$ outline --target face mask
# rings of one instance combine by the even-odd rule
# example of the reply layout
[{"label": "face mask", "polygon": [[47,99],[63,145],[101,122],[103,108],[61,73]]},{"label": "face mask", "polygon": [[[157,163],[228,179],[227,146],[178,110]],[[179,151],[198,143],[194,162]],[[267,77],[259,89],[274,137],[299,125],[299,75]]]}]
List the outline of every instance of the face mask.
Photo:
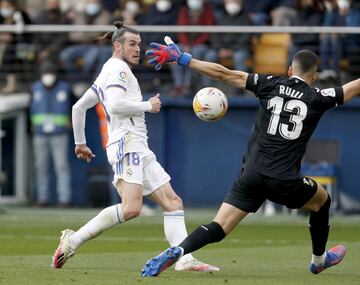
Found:
[{"label": "face mask", "polygon": [[93,16],[99,13],[101,8],[100,9],[100,4],[96,3],[90,3],[85,6],[85,11],[87,15],[92,16]]},{"label": "face mask", "polygon": [[339,9],[344,10],[346,10],[350,8],[350,4],[349,1],[345,0],[338,0],[337,3],[337,4],[339,8]]},{"label": "face mask", "polygon": [[56,80],[56,76],[55,74],[47,73],[46,73],[41,76],[41,80],[44,86],[49,87],[53,86]]},{"label": "face mask", "polygon": [[163,12],[169,11],[171,7],[171,2],[167,0],[159,0],[157,1],[156,2],[156,7],[158,11]]},{"label": "face mask", "polygon": [[242,7],[240,3],[236,2],[228,2],[227,4],[226,2],[225,9],[229,15],[234,15],[238,14],[241,10]]},{"label": "face mask", "polygon": [[187,0],[187,4],[190,9],[193,10],[198,11],[196,10],[201,10],[203,6],[203,4],[202,0]]},{"label": "face mask", "polygon": [[4,18],[10,17],[14,12],[14,9],[12,8],[1,8],[0,11],[1,16]]},{"label": "face mask", "polygon": [[332,11],[333,7],[332,9],[332,5],[331,2],[327,1],[324,2],[325,10],[328,11]]},{"label": "face mask", "polygon": [[139,5],[137,2],[133,1],[130,1],[125,4],[125,9],[130,13],[134,15],[136,15],[139,11],[140,10]]}]

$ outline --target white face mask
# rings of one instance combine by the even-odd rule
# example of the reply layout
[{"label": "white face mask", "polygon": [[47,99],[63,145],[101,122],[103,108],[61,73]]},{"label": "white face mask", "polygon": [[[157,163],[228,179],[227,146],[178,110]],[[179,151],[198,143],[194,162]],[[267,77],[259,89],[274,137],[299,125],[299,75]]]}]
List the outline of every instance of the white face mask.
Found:
[{"label": "white face mask", "polygon": [[348,0],[338,0],[337,3],[337,4],[339,8],[339,9],[344,10],[348,10],[350,8],[350,4]]},{"label": "white face mask", "polygon": [[1,16],[4,18],[10,17],[14,12],[14,9],[9,7],[4,7],[6,8],[1,8],[0,11]]},{"label": "white face mask", "polygon": [[326,1],[324,2],[325,10],[328,11],[332,11],[333,9],[332,5],[330,1]]},{"label": "white face mask", "polygon": [[157,1],[156,2],[156,7],[158,11],[163,12],[169,11],[171,7],[171,1],[167,0],[159,0]]},{"label": "white face mask", "polygon": [[202,0],[187,0],[187,4],[190,9],[193,10],[198,11],[196,10],[201,10],[203,6],[203,4]]},{"label": "white face mask", "polygon": [[238,14],[241,10],[242,7],[240,3],[236,2],[229,2],[225,4],[225,8],[226,12],[230,15],[234,15]]},{"label": "white face mask", "polygon": [[139,12],[140,8],[138,3],[134,1],[130,1],[125,4],[125,9],[130,13],[134,15],[135,15]]},{"label": "white face mask", "polygon": [[101,9],[101,8],[100,4],[96,3],[90,3],[85,6],[85,11],[87,15],[92,16],[93,16],[99,13]]},{"label": "white face mask", "polygon": [[51,73],[46,73],[41,76],[41,80],[44,86],[49,87],[53,86],[56,80],[56,75]]}]

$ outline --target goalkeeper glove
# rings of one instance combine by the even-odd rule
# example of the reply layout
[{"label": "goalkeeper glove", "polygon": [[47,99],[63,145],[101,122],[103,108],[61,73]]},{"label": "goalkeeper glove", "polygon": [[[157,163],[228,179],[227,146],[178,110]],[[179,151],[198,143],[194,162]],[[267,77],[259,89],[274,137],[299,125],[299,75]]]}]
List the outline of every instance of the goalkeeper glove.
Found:
[{"label": "goalkeeper glove", "polygon": [[155,70],[160,70],[164,64],[173,63],[175,62],[182,66],[187,67],[192,57],[192,55],[188,53],[184,52],[182,53],[177,45],[172,41],[170,37],[166,36],[164,40],[167,45],[164,45],[157,43],[152,42],[150,45],[150,49],[146,51],[146,57],[153,57],[147,62],[151,65],[155,65]]}]

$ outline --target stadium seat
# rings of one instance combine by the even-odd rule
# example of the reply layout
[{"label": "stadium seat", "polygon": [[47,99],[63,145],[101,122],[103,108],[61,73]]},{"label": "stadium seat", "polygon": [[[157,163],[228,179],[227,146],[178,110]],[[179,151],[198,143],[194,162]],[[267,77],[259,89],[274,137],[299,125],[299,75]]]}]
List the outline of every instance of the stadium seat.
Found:
[{"label": "stadium seat", "polygon": [[254,72],[259,73],[271,74],[282,75],[286,75],[288,68],[288,51],[290,44],[290,34],[284,33],[263,33],[254,43]]}]

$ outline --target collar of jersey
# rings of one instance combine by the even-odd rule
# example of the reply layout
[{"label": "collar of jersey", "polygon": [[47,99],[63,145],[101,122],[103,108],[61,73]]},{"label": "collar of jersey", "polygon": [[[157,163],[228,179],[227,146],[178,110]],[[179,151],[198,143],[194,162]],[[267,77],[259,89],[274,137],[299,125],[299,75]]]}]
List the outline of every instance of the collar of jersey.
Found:
[{"label": "collar of jersey", "polygon": [[291,79],[296,78],[304,82],[305,84],[306,82],[306,81],[300,77],[295,75],[289,78]]}]

